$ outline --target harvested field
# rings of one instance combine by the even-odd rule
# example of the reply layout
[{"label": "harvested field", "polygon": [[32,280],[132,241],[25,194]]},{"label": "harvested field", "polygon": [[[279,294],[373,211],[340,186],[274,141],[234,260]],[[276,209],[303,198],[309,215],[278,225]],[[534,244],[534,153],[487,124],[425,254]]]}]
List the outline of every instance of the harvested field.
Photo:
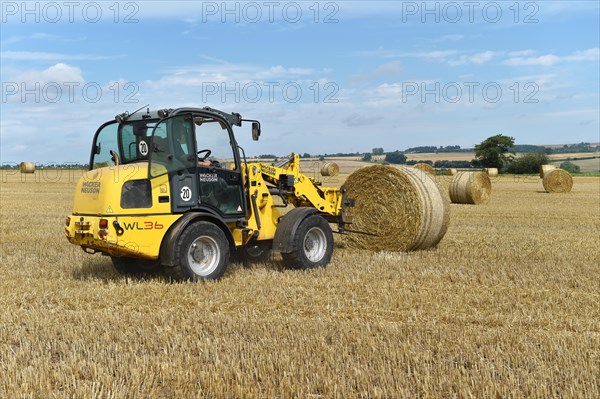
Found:
[{"label": "harvested field", "polygon": [[[284,269],[277,260],[247,268],[234,263],[220,282],[172,284],[164,278],[132,279],[115,275],[106,257],[88,255],[67,243],[62,230],[65,216],[70,211],[74,181],[66,171],[60,175],[3,173],[1,193],[0,340],[0,398],[126,397],[263,398],[530,397],[600,397],[600,236],[600,177],[576,177],[570,195],[549,195],[543,192],[538,176],[494,178],[494,195],[486,207],[451,205],[452,221],[446,236],[435,249],[406,253],[356,251],[337,244],[332,261],[327,269],[305,272]],[[329,180],[332,184],[347,177],[349,166],[340,164],[341,175]],[[437,177],[446,185],[451,177]]]}]

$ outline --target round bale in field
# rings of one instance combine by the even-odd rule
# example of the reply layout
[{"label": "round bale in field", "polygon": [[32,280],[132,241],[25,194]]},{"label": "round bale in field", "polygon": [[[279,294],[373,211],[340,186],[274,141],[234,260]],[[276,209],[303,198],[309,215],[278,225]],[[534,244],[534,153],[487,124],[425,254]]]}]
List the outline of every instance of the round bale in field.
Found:
[{"label": "round bale in field", "polygon": [[556,169],[556,167],[555,165],[547,164],[545,165],[541,165],[540,168],[540,178],[544,178],[544,175],[550,171]]},{"label": "round bale in field", "polygon": [[457,174],[458,173],[457,169],[453,168],[449,168],[448,170],[447,168],[446,175],[449,176],[453,176]]},{"label": "round bale in field", "polygon": [[491,182],[487,173],[480,172],[460,172],[454,176],[450,184],[449,192],[452,203],[465,204],[486,204],[490,201],[491,195]]},{"label": "round bale in field", "polygon": [[350,175],[344,184],[348,191],[348,198],[355,199],[355,206],[348,209],[348,213],[353,217],[352,229],[376,234],[376,236],[354,233],[349,233],[346,237],[346,243],[353,248],[380,251],[409,251],[429,248],[436,246],[446,233],[449,223],[449,200],[446,194],[429,175],[411,168],[398,169],[390,166],[377,165],[359,169]]},{"label": "round bale in field", "polygon": [[418,163],[413,166],[414,168],[422,171],[427,173],[431,175],[435,175],[435,169],[430,164],[424,163]]},{"label": "round bale in field", "polygon": [[573,184],[573,180],[571,175],[567,171],[560,169],[553,169],[544,173],[543,182],[543,186],[546,191],[550,193],[567,193],[571,191]]},{"label": "round bale in field", "polygon": [[23,173],[34,173],[35,171],[35,164],[32,162],[21,162],[20,165],[20,172]]},{"label": "round bale in field", "polygon": [[339,173],[339,167],[337,163],[333,162],[326,162],[322,167],[320,172],[322,176],[331,176],[329,177],[337,176]]},{"label": "round bale in field", "polygon": [[496,168],[484,168],[483,171],[485,173],[490,177],[497,177],[498,175],[498,169]]}]

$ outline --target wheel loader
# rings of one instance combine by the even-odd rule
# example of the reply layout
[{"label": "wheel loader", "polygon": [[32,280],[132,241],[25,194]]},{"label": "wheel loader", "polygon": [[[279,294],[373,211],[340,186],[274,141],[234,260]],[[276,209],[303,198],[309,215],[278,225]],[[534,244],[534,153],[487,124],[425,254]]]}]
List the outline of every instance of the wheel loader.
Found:
[{"label": "wheel loader", "polygon": [[163,269],[174,280],[209,280],[221,278],[234,254],[246,261],[259,261],[267,259],[273,251],[280,252],[284,263],[293,268],[308,269],[327,266],[331,258],[333,249],[333,232],[330,224],[337,225],[337,232],[346,233],[351,219],[345,212],[354,202],[346,197],[345,188],[325,188],[315,179],[301,173],[299,155],[292,154],[276,163],[248,162],[243,149],[237,143],[233,129],[249,122],[254,141],[261,135],[260,121],[244,119],[240,115],[205,107],[149,110],[121,114],[100,126],[94,135],[88,169],[76,184],[72,214],[65,219],[65,233],[68,240],[90,254],[101,253],[110,257],[116,270],[125,274],[154,273]]}]

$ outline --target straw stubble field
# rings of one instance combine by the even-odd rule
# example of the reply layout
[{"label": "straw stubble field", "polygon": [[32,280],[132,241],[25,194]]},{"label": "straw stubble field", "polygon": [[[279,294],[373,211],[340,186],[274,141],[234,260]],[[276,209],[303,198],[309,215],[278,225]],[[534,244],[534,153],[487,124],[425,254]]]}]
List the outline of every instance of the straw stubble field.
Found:
[{"label": "straw stubble field", "polygon": [[[352,251],[338,242],[331,264],[324,270],[305,272],[284,269],[277,260],[247,268],[234,263],[220,282],[171,284],[165,278],[129,279],[114,274],[106,257],[86,255],[65,241],[62,224],[70,208],[74,183],[65,171],[58,181],[42,180],[37,172],[22,183],[20,175],[3,175],[1,188],[0,347],[0,397],[62,398],[67,397],[257,397],[301,398],[360,397],[600,397],[600,191],[600,179],[576,177],[571,194],[545,194],[539,178],[494,178],[491,203],[480,206],[452,204],[450,229],[436,249],[407,253]],[[327,180],[339,184],[343,176]]]}]

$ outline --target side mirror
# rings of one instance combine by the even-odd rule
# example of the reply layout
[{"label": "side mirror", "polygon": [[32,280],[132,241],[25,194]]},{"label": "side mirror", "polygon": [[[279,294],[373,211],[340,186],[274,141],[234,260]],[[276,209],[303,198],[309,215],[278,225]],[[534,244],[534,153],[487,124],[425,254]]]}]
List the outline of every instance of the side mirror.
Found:
[{"label": "side mirror", "polygon": [[252,125],[252,138],[254,141],[258,141],[260,134],[261,134],[260,125],[258,122],[253,122]]},{"label": "side mirror", "polygon": [[95,154],[98,155],[101,153],[101,143],[98,143],[95,147]]}]

